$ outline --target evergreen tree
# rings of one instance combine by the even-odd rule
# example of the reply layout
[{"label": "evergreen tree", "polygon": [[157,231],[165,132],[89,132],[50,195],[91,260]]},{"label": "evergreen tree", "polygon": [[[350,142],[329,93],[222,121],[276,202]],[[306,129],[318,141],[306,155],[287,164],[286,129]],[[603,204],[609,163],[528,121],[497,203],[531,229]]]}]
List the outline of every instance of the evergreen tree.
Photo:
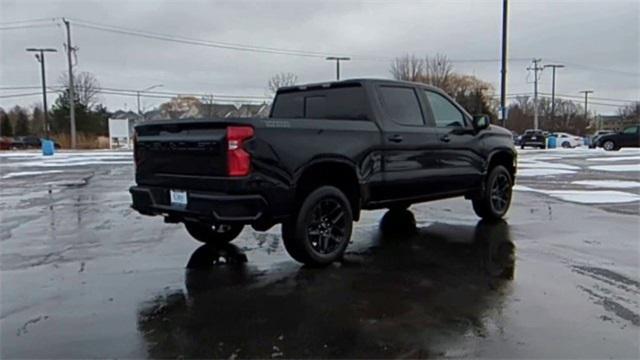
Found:
[{"label": "evergreen tree", "polygon": [[20,108],[17,112],[17,114],[14,133],[16,136],[24,136],[29,135],[29,125],[28,116],[26,112],[23,108]]},{"label": "evergreen tree", "polygon": [[35,135],[40,136],[44,134],[44,113],[40,106],[35,106],[32,113],[31,122],[31,134]]},{"label": "evergreen tree", "polygon": [[[101,105],[96,106],[95,110],[89,108],[78,101],[75,104],[75,108],[76,130],[79,132],[98,135],[107,133],[107,121],[109,114],[105,107]],[[53,105],[50,113],[51,129],[53,133],[68,133],[70,129],[70,124],[69,115],[70,111],[69,92],[65,91],[57,98]]]},{"label": "evergreen tree", "polygon": [[0,109],[0,136],[5,136],[9,137],[13,136],[13,130],[9,117],[7,113]]}]

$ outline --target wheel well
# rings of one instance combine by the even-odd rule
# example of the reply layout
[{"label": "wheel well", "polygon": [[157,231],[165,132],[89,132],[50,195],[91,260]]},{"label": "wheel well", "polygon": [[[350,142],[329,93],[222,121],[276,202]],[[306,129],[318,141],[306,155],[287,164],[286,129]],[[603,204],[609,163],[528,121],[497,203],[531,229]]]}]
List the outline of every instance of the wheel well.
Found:
[{"label": "wheel well", "polygon": [[503,151],[502,151],[495,154],[491,157],[487,172],[490,173],[491,169],[496,166],[501,165],[505,167],[509,172],[513,180],[515,173],[514,158],[513,154]]},{"label": "wheel well", "polygon": [[301,204],[305,197],[315,189],[321,186],[328,185],[335,186],[343,192],[349,200],[352,210],[354,220],[359,220],[360,208],[360,189],[358,179],[355,171],[352,166],[344,163],[336,162],[324,162],[312,165],[304,171],[298,180],[296,188],[296,205]]}]

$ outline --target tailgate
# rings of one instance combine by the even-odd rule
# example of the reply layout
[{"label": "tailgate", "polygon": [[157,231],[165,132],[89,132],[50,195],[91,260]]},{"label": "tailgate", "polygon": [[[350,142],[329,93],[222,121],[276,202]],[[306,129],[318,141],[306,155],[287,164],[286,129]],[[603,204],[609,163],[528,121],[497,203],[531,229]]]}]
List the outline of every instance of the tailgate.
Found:
[{"label": "tailgate", "polygon": [[227,157],[226,128],[229,123],[212,121],[201,122],[177,122],[143,125],[136,127],[136,145],[135,149],[136,169],[136,177],[138,181],[152,180],[159,178],[178,178],[178,176],[227,176]]}]

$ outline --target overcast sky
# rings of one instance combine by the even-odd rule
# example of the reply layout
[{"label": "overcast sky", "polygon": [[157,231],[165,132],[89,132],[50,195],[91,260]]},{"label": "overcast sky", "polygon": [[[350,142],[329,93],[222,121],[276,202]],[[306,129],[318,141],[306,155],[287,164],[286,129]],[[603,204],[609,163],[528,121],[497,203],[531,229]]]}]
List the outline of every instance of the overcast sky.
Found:
[{"label": "overcast sky", "polygon": [[[25,47],[56,47],[60,52],[47,56],[47,76],[49,84],[58,85],[58,77],[67,68],[63,50],[65,33],[60,21],[45,21],[30,23],[14,23],[23,20],[60,17],[70,17],[74,45],[79,47],[77,70],[94,73],[104,88],[139,89],[162,83],[161,91],[265,96],[267,80],[277,72],[297,73],[300,82],[319,82],[335,79],[335,65],[321,58],[241,51],[184,44],[102,31],[80,26],[81,22],[203,40],[351,56],[353,60],[343,65],[343,78],[358,77],[388,78],[390,58],[408,53],[420,55],[443,53],[453,60],[456,71],[475,75],[493,84],[498,94],[500,62],[474,60],[500,59],[501,0],[451,1],[205,1],[185,0],[162,1],[0,0],[0,87],[40,85],[39,67],[32,54],[25,53]],[[533,57],[542,58],[543,63],[561,63],[567,66],[557,72],[557,93],[580,97],[579,90],[592,89],[594,98],[637,100],[640,96],[640,0],[562,1],[511,0],[509,19],[509,49],[508,90],[509,94],[533,92],[533,85],[526,69]],[[136,109],[136,97],[103,94],[100,99],[111,109]],[[40,97],[35,95],[21,98],[0,98],[0,107],[40,103]],[[551,92],[551,70],[545,70],[541,77],[540,92]],[[595,104],[594,109],[602,113],[615,113],[616,107]],[[37,92],[39,90],[3,90],[0,95]],[[163,100],[143,99],[143,106],[148,108]],[[57,24],[52,26],[5,29],[17,25],[46,25]],[[600,99],[592,101],[614,105],[620,102]],[[50,95],[51,104],[56,95]]]}]

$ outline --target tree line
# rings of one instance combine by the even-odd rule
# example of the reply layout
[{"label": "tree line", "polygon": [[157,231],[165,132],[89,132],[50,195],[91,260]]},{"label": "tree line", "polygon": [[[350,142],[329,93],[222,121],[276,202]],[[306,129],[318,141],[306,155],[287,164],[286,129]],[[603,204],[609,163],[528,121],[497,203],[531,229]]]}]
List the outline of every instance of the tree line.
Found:
[{"label": "tree line", "polygon": [[[388,70],[394,79],[423,83],[441,88],[451,96],[471,114],[488,114],[495,124],[497,118],[498,102],[492,85],[474,76],[456,72],[452,63],[444,54],[420,57],[410,54],[394,58]],[[100,84],[93,74],[86,72],[81,72],[74,75],[74,86],[76,125],[78,133],[93,136],[103,136],[108,134],[108,119],[111,114],[99,99]],[[553,114],[550,98],[540,97],[538,101],[540,128],[550,131],[564,131],[582,135],[586,134],[590,127],[589,117],[579,102],[556,98]],[[43,109],[38,105],[28,108],[17,105],[7,110],[0,108],[0,136],[17,136],[34,135],[42,137],[46,134]],[[70,109],[68,75],[63,73],[59,79],[63,89],[58,95],[49,112],[49,125],[52,136],[69,133],[70,123],[69,117]],[[520,96],[512,100],[507,109],[508,116],[506,122],[506,127],[519,133],[533,127],[534,103],[531,96]],[[172,119],[194,107],[194,103],[199,103],[199,99],[178,97],[160,105],[159,109]],[[297,74],[282,72],[273,76],[267,83],[267,91],[273,95],[279,87],[296,85],[298,78]],[[621,118],[640,122],[640,102],[636,102],[618,109],[618,113]]]},{"label": "tree line", "polygon": [[[99,93],[100,85],[97,79],[93,74],[86,72],[74,73],[74,89],[76,128],[78,133],[93,136],[102,136],[108,134],[108,120],[110,113],[104,105],[100,103]],[[0,108],[0,136],[22,136],[31,135],[44,137],[46,133],[43,109],[40,105],[35,105],[30,108],[17,105],[7,110]],[[70,130],[70,93],[67,81],[68,75],[64,73],[59,77],[63,89],[58,95],[48,113],[49,121],[49,131],[55,138],[55,134],[68,134]]]}]

